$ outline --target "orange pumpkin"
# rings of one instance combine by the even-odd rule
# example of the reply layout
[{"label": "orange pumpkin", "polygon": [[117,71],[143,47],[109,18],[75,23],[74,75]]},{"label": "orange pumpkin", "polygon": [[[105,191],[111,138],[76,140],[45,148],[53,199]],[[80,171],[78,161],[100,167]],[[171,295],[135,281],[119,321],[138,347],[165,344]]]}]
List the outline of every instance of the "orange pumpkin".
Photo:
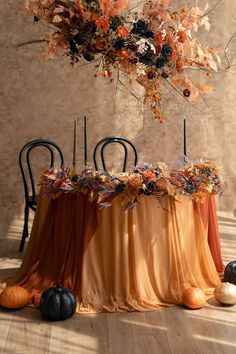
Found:
[{"label": "orange pumpkin", "polygon": [[30,296],[27,290],[22,287],[16,286],[12,287],[6,287],[0,295],[0,304],[1,306],[6,308],[13,309],[21,308],[29,304],[30,300]]},{"label": "orange pumpkin", "polygon": [[206,299],[205,294],[200,288],[196,288],[192,287],[185,290],[184,291],[182,295],[182,300],[184,305],[192,309],[196,309],[201,308],[206,304]]}]

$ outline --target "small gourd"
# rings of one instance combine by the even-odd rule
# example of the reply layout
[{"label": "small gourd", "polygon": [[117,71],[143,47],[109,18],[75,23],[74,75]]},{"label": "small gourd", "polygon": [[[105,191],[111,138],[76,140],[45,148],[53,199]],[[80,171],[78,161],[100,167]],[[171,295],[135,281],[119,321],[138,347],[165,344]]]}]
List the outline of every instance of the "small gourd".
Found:
[{"label": "small gourd", "polygon": [[23,307],[29,304],[30,300],[30,295],[27,290],[22,287],[18,286],[14,286],[12,287],[7,287],[1,292],[0,297],[0,305],[5,308],[14,309],[22,308]]},{"label": "small gourd", "polygon": [[184,291],[182,295],[182,300],[184,305],[192,309],[198,309],[203,307],[206,303],[206,297],[204,292],[200,288],[196,288],[192,287],[185,290]]},{"label": "small gourd", "polygon": [[225,282],[220,284],[215,288],[214,292],[214,296],[216,300],[224,304],[231,305],[232,305],[236,304],[236,287],[235,285],[228,282]]}]

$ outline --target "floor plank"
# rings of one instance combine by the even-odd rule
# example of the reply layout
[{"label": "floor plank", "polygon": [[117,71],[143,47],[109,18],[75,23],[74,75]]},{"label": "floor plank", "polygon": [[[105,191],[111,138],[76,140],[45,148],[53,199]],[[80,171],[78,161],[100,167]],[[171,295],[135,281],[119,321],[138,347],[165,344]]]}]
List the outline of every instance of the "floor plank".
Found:
[{"label": "floor plank", "polygon": [[169,344],[171,349],[171,353],[191,354],[200,353],[200,348],[197,340],[193,336],[193,323],[189,319],[187,315],[186,309],[183,307],[173,307],[161,312],[162,319],[165,326]]},{"label": "floor plank", "polygon": [[37,311],[31,308],[25,308],[14,312],[12,318],[4,348],[2,352],[17,352],[15,351],[34,352],[35,344],[37,336],[38,328],[41,322],[41,319],[39,315],[39,311]]},{"label": "floor plank", "polygon": [[8,334],[10,330],[14,313],[13,311],[9,311],[1,309],[0,316],[0,352],[3,352],[5,348],[7,340]]},{"label": "floor plank", "polygon": [[[227,321],[227,307],[219,305],[213,299],[214,306],[207,306],[199,310],[193,311],[187,310],[189,319],[193,324],[193,336],[198,342],[201,352],[205,354],[230,354],[236,353],[235,328],[235,308],[232,312],[232,306],[229,310],[230,316]],[[215,310],[218,308],[220,310]]]}]

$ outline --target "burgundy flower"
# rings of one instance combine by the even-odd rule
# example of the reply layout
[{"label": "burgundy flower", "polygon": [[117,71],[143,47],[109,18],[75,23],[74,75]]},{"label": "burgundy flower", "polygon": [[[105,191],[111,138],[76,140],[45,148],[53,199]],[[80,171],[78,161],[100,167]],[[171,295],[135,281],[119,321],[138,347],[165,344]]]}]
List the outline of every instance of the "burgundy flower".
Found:
[{"label": "burgundy flower", "polygon": [[183,92],[184,97],[190,97],[191,93],[189,89],[185,89]]}]

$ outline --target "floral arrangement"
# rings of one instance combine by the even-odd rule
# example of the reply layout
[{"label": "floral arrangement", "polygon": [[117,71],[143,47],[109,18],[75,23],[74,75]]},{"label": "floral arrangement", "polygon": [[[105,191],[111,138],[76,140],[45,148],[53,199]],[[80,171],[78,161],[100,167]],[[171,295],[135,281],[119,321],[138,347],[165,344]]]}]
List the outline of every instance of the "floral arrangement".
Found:
[{"label": "floral arrangement", "polygon": [[204,47],[194,39],[193,32],[198,30],[199,26],[205,26],[206,30],[210,29],[208,16],[203,14],[208,10],[207,6],[203,12],[197,5],[191,8],[183,7],[178,10],[170,7],[169,0],[146,0],[138,3],[143,5],[141,11],[136,12],[136,8],[128,9],[129,0],[26,0],[26,8],[34,17],[35,21],[39,21],[55,29],[53,33],[45,35],[45,39],[48,43],[47,58],[53,58],[65,52],[70,57],[73,64],[84,58],[87,62],[95,62],[96,71],[95,76],[101,75],[113,82],[113,68],[128,75],[129,82],[138,82],[144,89],[143,102],[150,106],[156,119],[163,123],[165,118],[162,107],[163,98],[169,89],[174,89],[186,100],[190,102],[194,100],[200,95],[210,92],[212,88],[193,81],[188,74],[188,68],[203,71],[210,77],[212,71],[218,71],[216,62],[220,60],[215,49],[209,46]]},{"label": "floral arrangement", "polygon": [[182,168],[170,170],[166,164],[159,161],[155,167],[146,163],[139,163],[134,168],[132,172],[121,173],[114,175],[109,175],[99,171],[94,171],[91,169],[86,169],[80,174],[76,174],[74,171],[67,168],[61,169],[51,169],[42,171],[40,178],[40,183],[44,192],[52,198],[57,198],[63,193],[72,193],[76,194],[81,193],[88,194],[91,200],[96,200],[100,208],[109,207],[113,199],[118,195],[122,196],[124,209],[132,209],[138,201],[138,197],[142,195],[153,196],[159,201],[162,206],[163,197],[170,196],[187,195],[199,201],[204,200],[205,195],[218,194],[222,193],[225,184],[216,167],[213,163],[207,162],[201,162],[196,164],[184,165]]}]

